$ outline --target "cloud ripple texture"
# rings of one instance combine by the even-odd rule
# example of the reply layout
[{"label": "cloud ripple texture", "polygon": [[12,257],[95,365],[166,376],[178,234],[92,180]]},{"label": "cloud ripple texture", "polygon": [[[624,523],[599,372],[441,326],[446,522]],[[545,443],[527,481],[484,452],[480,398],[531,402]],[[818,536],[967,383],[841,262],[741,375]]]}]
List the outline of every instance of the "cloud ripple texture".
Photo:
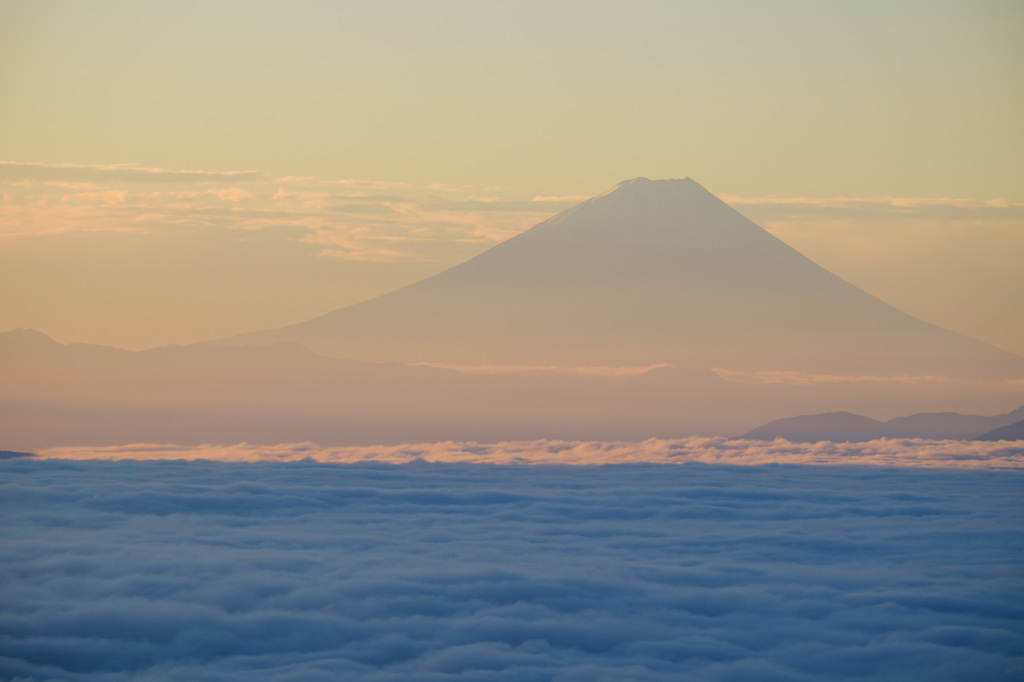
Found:
[{"label": "cloud ripple texture", "polygon": [[337,463],[380,462],[399,464],[417,461],[456,463],[552,465],[601,465],[630,463],[759,465],[772,464],[885,466],[975,469],[1024,469],[1024,441],[975,441],[907,439],[884,439],[852,443],[793,443],[780,439],[773,441],[728,439],[720,437],[694,437],[679,439],[650,439],[643,441],[564,441],[556,440],[508,441],[492,444],[469,442],[447,442],[395,445],[322,447],[313,443],[209,445],[137,444],[94,447],[58,447],[40,451],[38,457],[79,460],[99,459],[116,460],[211,460],[229,462],[280,462],[308,460]]},{"label": "cloud ripple texture", "polygon": [[360,462],[77,461],[65,459],[0,460],[3,538],[0,548],[0,678],[10,680],[368,680],[379,681],[788,680],[1024,680],[1024,473],[1013,471],[918,468],[629,464],[591,466]]}]

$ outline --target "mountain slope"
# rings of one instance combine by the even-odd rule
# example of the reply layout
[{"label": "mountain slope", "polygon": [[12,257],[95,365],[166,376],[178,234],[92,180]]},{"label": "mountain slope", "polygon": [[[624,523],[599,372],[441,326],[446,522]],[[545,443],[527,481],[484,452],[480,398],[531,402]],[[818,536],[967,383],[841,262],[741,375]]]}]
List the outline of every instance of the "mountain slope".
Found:
[{"label": "mountain slope", "polygon": [[884,430],[884,423],[865,416],[844,412],[831,412],[821,414],[800,416],[775,420],[746,433],[740,438],[755,440],[772,440],[780,438],[793,442],[817,442],[826,440],[836,442],[851,442],[866,441],[882,437]]},{"label": "mountain slope", "polygon": [[[914,438],[972,440],[998,440],[1003,429],[1012,429],[1014,424],[1024,416],[1024,405],[1009,413],[991,416],[968,415],[950,412],[937,412],[919,413],[905,417],[898,417],[885,422],[846,412],[806,415],[775,420],[756,428],[741,437],[746,439],[769,440],[780,438],[794,442],[815,442],[827,440],[835,442],[856,442],[884,438]],[[989,438],[987,432],[995,433],[997,437]]]},{"label": "mountain slope", "polygon": [[1009,413],[991,416],[968,415],[950,412],[932,413],[922,413],[893,419],[886,422],[886,432],[889,437],[915,437],[945,439],[973,439],[984,432],[1010,424],[1024,418],[1024,405]]},{"label": "mountain slope", "polygon": [[976,438],[978,440],[990,441],[1009,440],[1024,440],[1024,420],[994,429],[981,435]]},{"label": "mountain slope", "polygon": [[640,177],[562,213],[460,265],[413,285],[296,325],[227,339],[232,343],[267,345],[292,340],[322,353],[366,360],[466,364],[579,366],[583,365],[642,366],[654,364],[756,370],[794,370],[823,373],[922,374],[1000,378],[1024,375],[1024,358],[914,319],[836,277],[740,215],[691,179],[651,181]]}]

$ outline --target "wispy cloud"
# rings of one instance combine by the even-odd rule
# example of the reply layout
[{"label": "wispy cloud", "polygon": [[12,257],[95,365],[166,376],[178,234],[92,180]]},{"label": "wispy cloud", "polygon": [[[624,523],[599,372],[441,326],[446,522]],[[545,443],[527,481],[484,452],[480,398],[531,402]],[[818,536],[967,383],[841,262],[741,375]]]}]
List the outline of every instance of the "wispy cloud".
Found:
[{"label": "wispy cloud", "polygon": [[1024,205],[1004,198],[981,200],[963,198],[887,197],[745,197],[723,194],[719,198],[741,210],[755,211],[758,215],[776,218],[801,216],[834,219],[872,218],[909,219],[978,220],[1017,221],[1024,220]]},{"label": "wispy cloud", "polygon": [[909,384],[913,385],[947,383],[951,381],[948,377],[929,375],[899,375],[895,376],[826,374],[791,371],[754,371],[734,370],[723,368],[714,368],[714,372],[726,380],[742,383],[755,384],[779,384],[801,386],[828,384]]},{"label": "wispy cloud", "polygon": [[120,165],[115,166],[0,162],[0,187],[4,191],[0,209],[0,240],[75,232],[160,232],[186,225],[215,229],[247,231],[286,227],[297,228],[300,242],[321,246],[320,256],[355,261],[394,262],[425,262],[436,258],[429,244],[478,243],[484,246],[507,238],[534,225],[559,207],[509,200],[476,188],[435,184],[419,187],[400,182],[360,179],[328,180],[310,177],[273,177],[255,171],[183,171]]},{"label": "wispy cloud", "polygon": [[595,376],[622,377],[637,376],[655,369],[673,367],[673,365],[664,363],[644,366],[578,366],[574,367],[541,365],[466,365],[439,363],[418,363],[424,366],[430,366],[455,370],[460,372],[472,374],[499,374],[540,372],[547,373],[591,375]]},{"label": "wispy cloud", "polygon": [[172,170],[132,165],[104,165],[52,164],[0,161],[0,182],[89,182],[93,183],[124,182],[136,183],[143,182],[230,182],[234,183],[262,181],[269,179],[266,174],[255,171]]},{"label": "wispy cloud", "polygon": [[589,197],[585,195],[565,195],[563,196],[534,196],[532,200],[533,202],[564,203],[577,203],[588,199]]}]

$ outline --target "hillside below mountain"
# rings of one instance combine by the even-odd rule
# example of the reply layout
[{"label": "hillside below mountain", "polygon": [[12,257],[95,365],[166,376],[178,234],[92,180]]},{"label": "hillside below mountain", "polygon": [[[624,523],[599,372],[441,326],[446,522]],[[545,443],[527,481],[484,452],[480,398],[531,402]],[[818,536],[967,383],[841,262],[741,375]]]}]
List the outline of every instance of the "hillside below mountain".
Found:
[{"label": "hillside below mountain", "polygon": [[575,440],[641,440],[652,437],[723,436],[744,432],[759,423],[812,408],[870,410],[896,414],[948,406],[983,408],[1021,403],[1024,396],[1009,383],[1002,394],[966,383],[853,382],[848,384],[768,385],[729,381],[713,372],[661,366],[611,374],[548,370],[470,373],[437,367],[365,362],[320,356],[294,343],[268,347],[212,345],[171,346],[138,352],[84,344],[61,344],[36,331],[17,330],[0,334],[0,449],[29,452],[60,445],[115,445],[144,442],[192,444],[315,442],[321,445],[364,445],[455,440],[490,442],[544,438]]}]

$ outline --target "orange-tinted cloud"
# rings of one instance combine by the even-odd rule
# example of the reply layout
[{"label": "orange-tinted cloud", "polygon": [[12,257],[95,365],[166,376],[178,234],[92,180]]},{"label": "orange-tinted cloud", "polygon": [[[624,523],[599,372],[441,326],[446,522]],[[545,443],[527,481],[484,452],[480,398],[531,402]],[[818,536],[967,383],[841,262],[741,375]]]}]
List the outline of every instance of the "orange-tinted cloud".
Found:
[{"label": "orange-tinted cloud", "polygon": [[307,177],[274,178],[252,171],[213,172],[118,166],[0,162],[0,181],[5,197],[0,209],[0,239],[78,232],[160,232],[187,225],[230,230],[256,230],[285,227],[297,228],[300,242],[322,246],[318,254],[328,258],[389,263],[435,261],[430,244],[469,243],[491,244],[517,234],[557,210],[557,206],[505,201],[499,196],[477,196],[477,189],[439,185],[413,187],[406,183],[356,179],[329,180]]},{"label": "orange-tinted cloud", "polygon": [[248,444],[187,446],[147,444],[101,447],[62,447],[43,450],[37,456],[44,459],[103,460],[208,460],[232,462],[262,462],[311,460],[328,463],[378,462],[401,464],[415,461],[509,465],[600,465],[638,463],[682,464],[687,463],[752,466],[776,464],[828,466],[874,466],[916,468],[986,469],[1024,469],[1024,441],[980,442],[951,440],[883,439],[860,443],[792,443],[780,439],[773,442],[704,437],[682,439],[651,439],[640,442],[560,441],[554,440],[510,441],[493,444],[469,442],[448,442],[386,446],[321,447],[312,443],[294,443],[269,446]]}]

